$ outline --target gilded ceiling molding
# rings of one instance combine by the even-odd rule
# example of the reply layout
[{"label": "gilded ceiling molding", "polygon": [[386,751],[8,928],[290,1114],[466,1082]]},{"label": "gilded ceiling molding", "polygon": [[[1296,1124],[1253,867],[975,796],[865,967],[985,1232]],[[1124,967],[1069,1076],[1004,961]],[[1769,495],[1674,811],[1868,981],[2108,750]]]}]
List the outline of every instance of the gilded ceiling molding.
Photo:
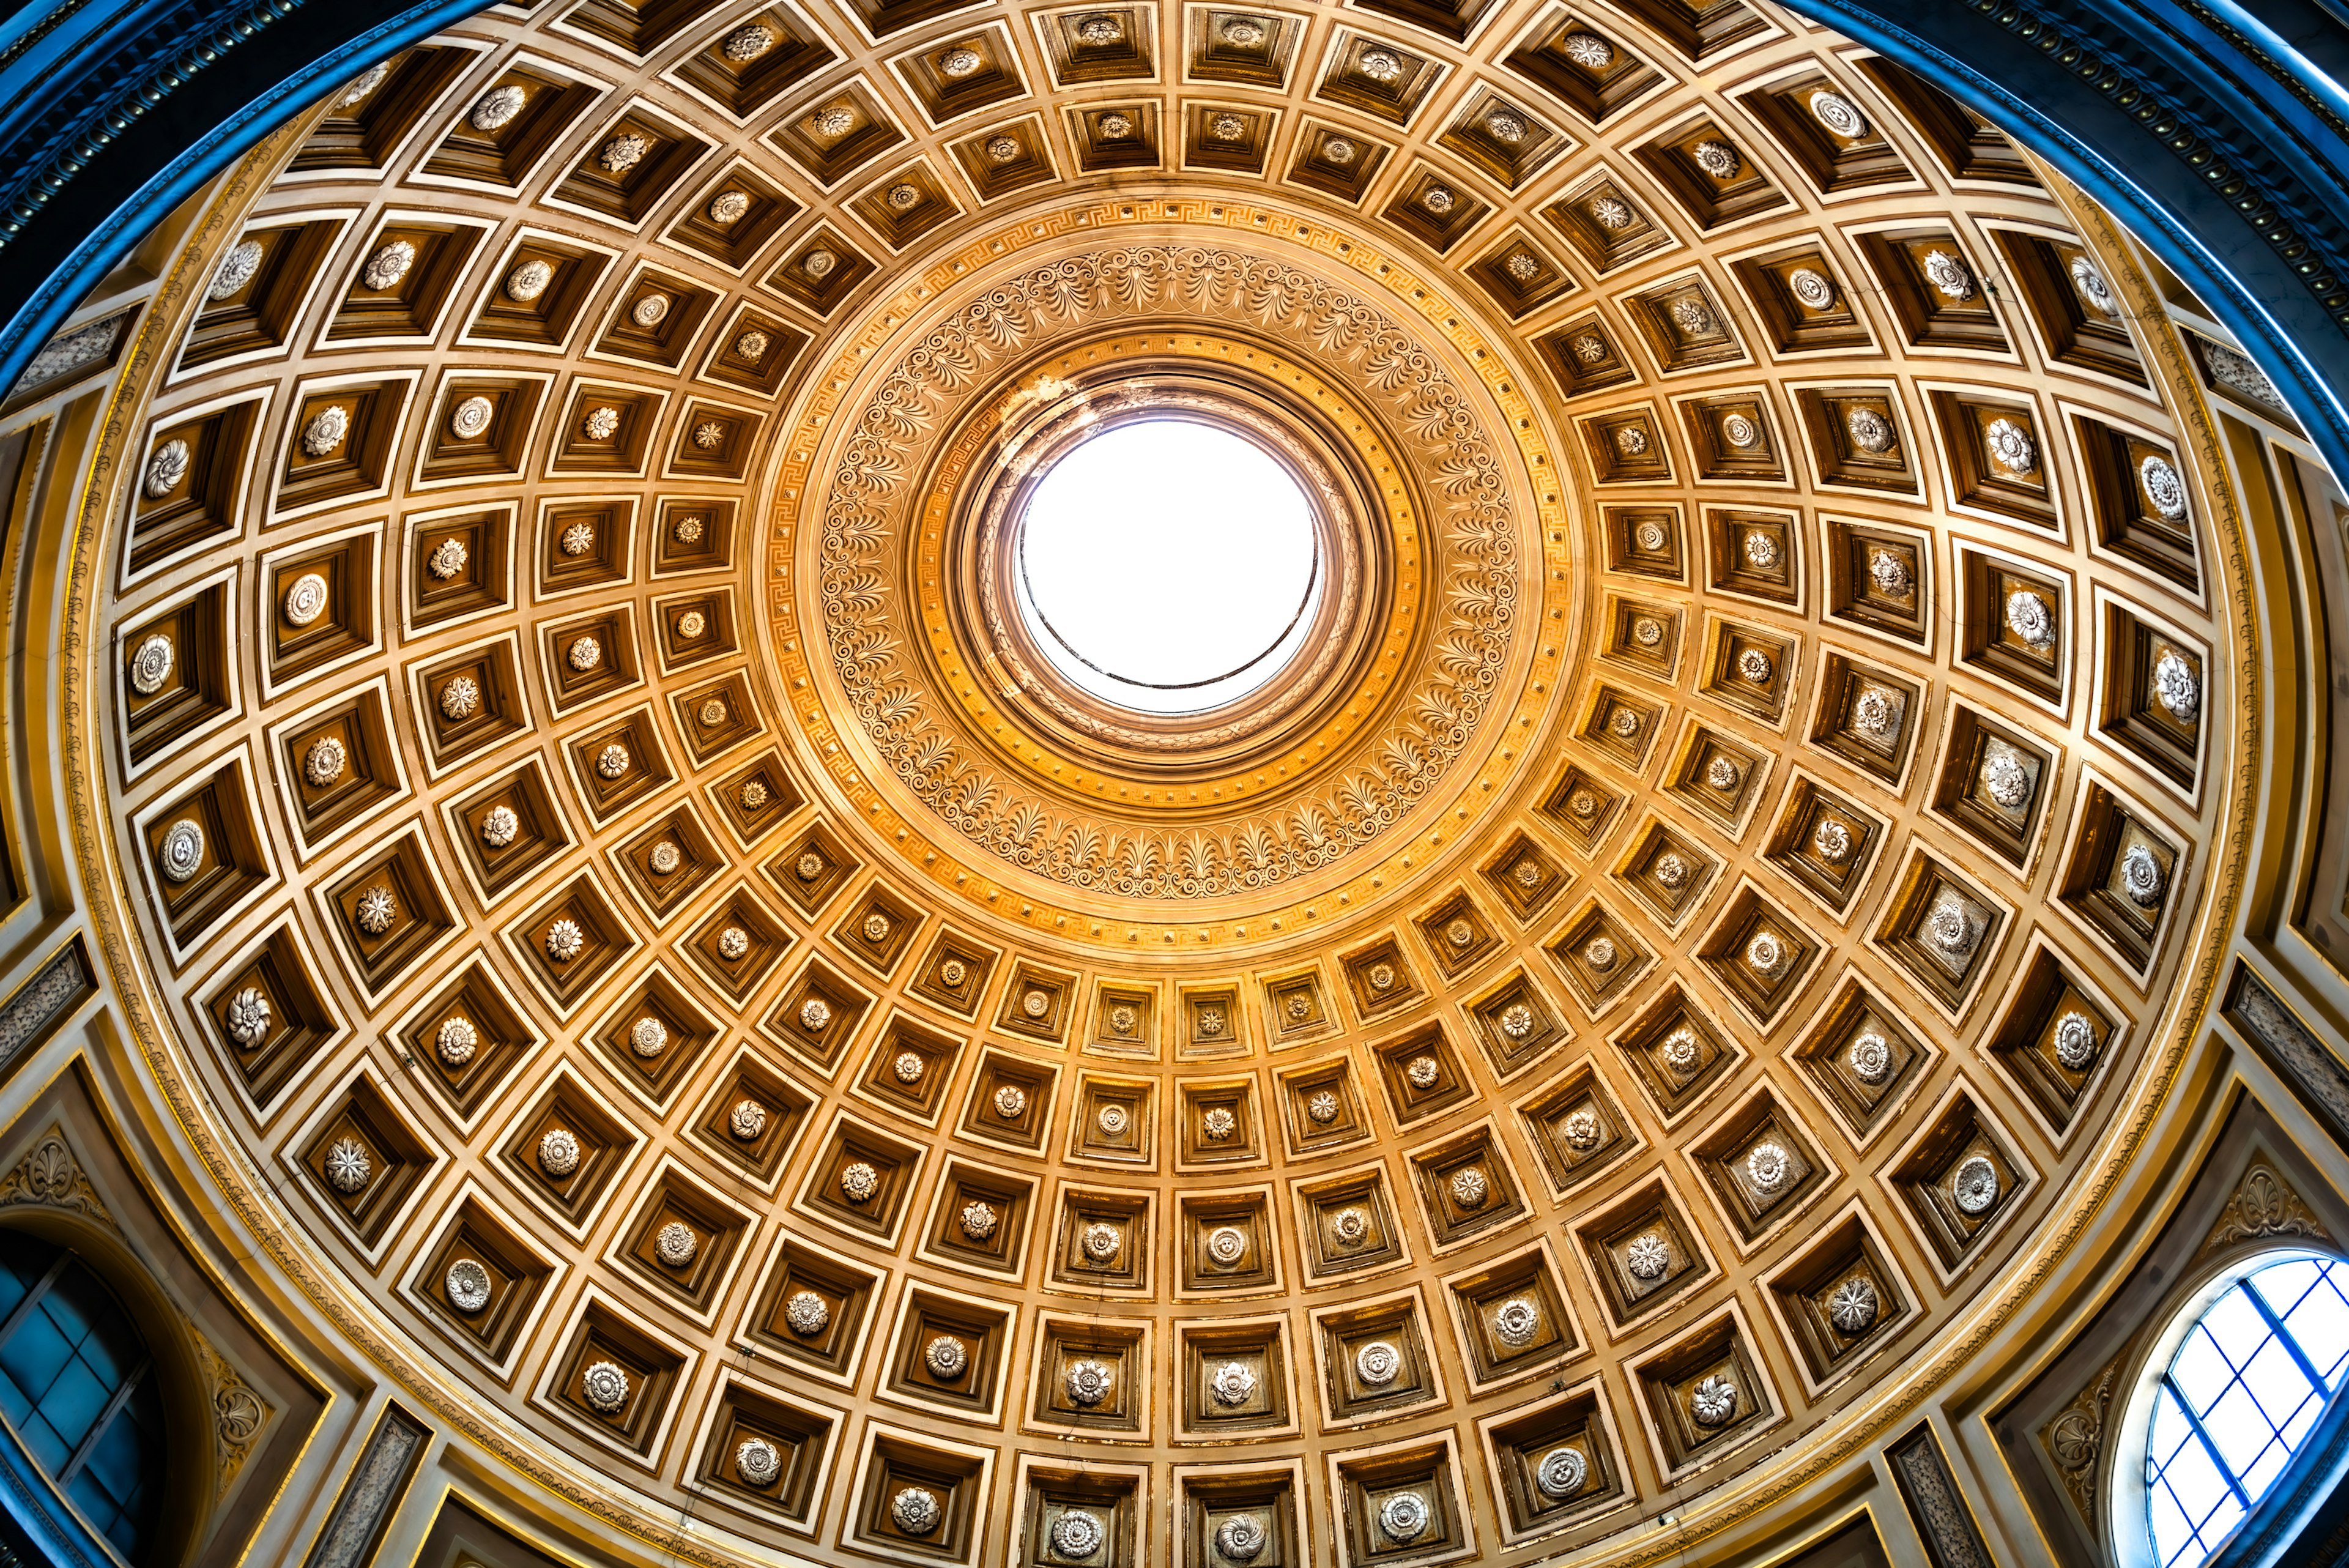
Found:
[{"label": "gilded ceiling molding", "polygon": [[[1441,815],[1481,782],[1502,800],[1527,785],[1533,757],[1516,758],[1520,732],[1566,711],[1571,692],[1552,690],[1588,650],[1584,606],[1597,607],[1586,531],[1545,485],[1557,460],[1546,381],[1537,399],[1521,391],[1516,351],[1486,343],[1432,283],[1389,274],[1390,262],[1345,232],[1317,222],[1302,223],[1235,203],[1175,207],[1112,202],[1063,209],[974,239],[872,308],[860,328],[843,329],[831,374],[815,376],[779,452],[776,509],[765,522],[767,552],[746,566],[740,581],[768,595],[774,630],[771,665],[754,656],[744,675],[773,719],[808,726],[794,760],[831,769],[829,782],[819,776],[818,810],[836,818],[847,804],[859,846],[897,843],[902,854],[883,874],[901,872],[952,826],[973,867],[947,855],[924,867],[938,889],[957,888],[957,902],[937,899],[947,920],[1026,940],[1030,929],[1053,934],[1082,953],[1140,934],[1140,926],[1106,934],[1100,916],[1116,896],[1233,899],[1268,887],[1294,903],[1191,923],[1236,938],[1262,937],[1299,915],[1333,910],[1347,898],[1330,860],[1300,864],[1294,810],[1260,805],[1251,787],[1247,811],[1263,813],[1257,848],[1235,828],[1167,846],[1122,867],[1105,846],[1115,831],[1133,840],[1159,830],[1139,811],[1100,837],[1103,849],[1052,858],[1078,824],[1049,822],[1040,783],[1025,815],[999,793],[973,807],[981,749],[936,751],[912,718],[931,701],[944,713],[949,692],[915,658],[944,659],[937,642],[916,650],[906,638],[929,638],[920,572],[899,562],[875,567],[893,540],[917,533],[932,516],[947,522],[957,466],[984,443],[957,444],[955,430],[996,410],[988,366],[1033,367],[1071,340],[1021,322],[1058,321],[1077,344],[1143,336],[1185,342],[1238,341],[1250,284],[1268,281],[1278,305],[1245,329],[1265,343],[1291,333],[1281,351],[1302,368],[1328,362],[1328,410],[1342,410],[1346,386],[1366,383],[1388,401],[1381,410],[1401,422],[1393,442],[1410,447],[1416,487],[1406,499],[1427,524],[1428,618],[1448,618],[1451,634],[1424,632],[1431,670],[1413,678],[1413,700],[1391,699],[1372,722],[1347,733],[1349,778],[1308,780],[1345,810],[1340,790],[1350,782],[1361,803],[1358,849],[1385,849],[1388,860],[1368,853],[1351,888],[1374,887],[1390,861],[1407,872],[1423,842],[1438,867],[1466,878],[1465,856],[1434,857],[1446,836]],[[216,1100],[199,1050],[163,998],[178,982],[176,971],[138,950],[140,867],[129,862],[109,792],[90,776],[106,769],[103,721],[109,649],[96,628],[109,567],[101,556],[133,422],[127,393],[109,409],[78,522],[65,618],[64,751],[75,860],[92,901],[92,925],[147,1069],[233,1216],[331,1322],[433,1417],[574,1505],[647,1542],[668,1542],[693,1562],[726,1561],[711,1543],[680,1533],[626,1477],[612,1480],[464,1386],[463,1372],[446,1372],[415,1347],[400,1320],[320,1241],[265,1157],[239,1132],[234,1091]],[[1658,1562],[1803,1487],[1891,1431],[2008,1324],[2116,1193],[2194,1040],[2218,974],[2220,940],[2236,917],[2250,831],[2243,805],[2257,776],[2260,670],[2248,629],[2240,518],[2216,485],[2197,487],[2220,562],[2206,583],[2232,668],[2225,702],[2209,705],[2228,727],[2208,737],[2212,758],[2226,751],[2228,764],[2212,763],[2201,785],[2220,803],[2197,820],[2215,823],[2214,841],[2195,843],[2198,904],[2188,932],[2171,932],[2163,950],[2193,955],[2171,971],[2131,1042],[2133,1076],[2104,1092],[2111,1119],[2064,1158],[2064,1182],[2022,1248],[1974,1282],[1980,1293],[1954,1311],[1916,1366],[1882,1368],[1883,1383],[1853,1397],[1815,1432],[1758,1459],[1750,1472],[1715,1483],[1671,1526],[1592,1553],[1609,1562]],[[212,263],[234,235],[214,210],[172,272],[141,330],[126,386],[143,388],[154,379],[162,347],[177,342]],[[2156,329],[2151,366],[2191,448],[2190,464],[2205,475],[2224,474],[2212,431],[2174,339]],[[2159,319],[2147,283],[2126,265],[2112,233],[2089,227],[2088,248],[2144,318]],[[802,695],[802,679],[869,693],[869,708],[852,734],[829,731],[825,700]],[[1081,254],[1050,271],[1023,265],[1020,250],[1049,231],[1051,247],[1081,246]],[[831,597],[823,624],[792,609],[799,587],[821,576]],[[854,496],[819,527],[803,519],[800,496]],[[895,1058],[895,1080],[911,1085],[927,1070],[917,1051]],[[1299,920],[1293,955],[1318,964],[1328,958]],[[1220,240],[1188,246],[1165,243],[1166,230],[1214,232]],[[1526,618],[1538,615],[1545,629],[1557,616],[1554,647],[1543,647]],[[1070,306],[1045,304],[1051,278],[1064,278]],[[884,410],[832,428],[840,409],[851,407]],[[1034,890],[1109,895],[1105,898],[1037,900]],[[1064,1059],[1091,1078],[1102,1064],[1073,1053]],[[901,388],[896,397],[875,400],[865,389],[885,381]],[[1539,596],[1528,580],[1537,571],[1562,586]],[[1402,924],[1413,910],[1354,911]],[[1200,293],[1178,306],[1166,296],[1195,282]],[[1516,451],[1486,432],[1496,421],[1511,431]],[[1142,243],[1116,245],[1117,230],[1130,223]],[[966,728],[989,712],[979,705],[956,718]],[[1490,1179],[1478,1166],[1475,1204],[1485,1202]],[[868,758],[886,756],[883,779],[868,776]],[[1562,753],[1572,744],[1561,722],[1550,732]],[[1200,1076],[1185,1071],[1166,1080],[1189,1088]],[[1389,873],[1416,898],[1417,884],[1399,871]],[[1393,1066],[1418,1085],[1420,1063]],[[881,614],[894,594],[901,609],[896,620]],[[923,796],[916,782],[935,777],[938,787]],[[1415,794],[1407,782],[1425,775],[1433,781]],[[1050,807],[1075,816],[1075,807],[1059,799]],[[1534,520],[1553,543],[1538,544]]]}]

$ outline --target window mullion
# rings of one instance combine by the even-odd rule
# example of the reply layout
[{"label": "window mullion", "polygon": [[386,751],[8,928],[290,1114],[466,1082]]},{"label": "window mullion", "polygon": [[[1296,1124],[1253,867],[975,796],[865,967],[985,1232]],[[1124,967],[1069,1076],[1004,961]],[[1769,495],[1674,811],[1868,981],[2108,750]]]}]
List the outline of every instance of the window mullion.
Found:
[{"label": "window mullion", "polygon": [[150,1369],[152,1361],[142,1361],[110,1397],[106,1407],[67,1463],[57,1473],[56,1482],[61,1491],[68,1487],[83,1467],[108,1428]]},{"label": "window mullion", "polygon": [[2165,1372],[2163,1385],[2209,1457],[2246,1513],[2251,1510],[2252,1501],[2245,1492],[2239,1480],[2202,1423],[2169,1376]]},{"label": "window mullion", "polygon": [[0,1345],[7,1343],[20,1328],[27,1315],[45,1297],[74,1256],[70,1250],[62,1250],[48,1270],[26,1293],[4,1323],[0,1323]]},{"label": "window mullion", "polygon": [[2331,1391],[2324,1376],[2316,1369],[2296,1340],[2258,1291],[2250,1288],[2247,1281],[2240,1288],[2269,1326],[2275,1338],[2282,1343],[2322,1399]]}]

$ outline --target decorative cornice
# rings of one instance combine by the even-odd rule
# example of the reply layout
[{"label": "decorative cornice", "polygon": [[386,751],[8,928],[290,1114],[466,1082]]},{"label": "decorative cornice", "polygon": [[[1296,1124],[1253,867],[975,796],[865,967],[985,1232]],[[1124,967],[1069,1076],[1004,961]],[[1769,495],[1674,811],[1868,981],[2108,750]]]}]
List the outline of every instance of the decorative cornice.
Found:
[{"label": "decorative cornice", "polygon": [[239,0],[119,35],[120,47],[83,74],[49,111],[16,133],[10,176],[0,183],[0,248],[12,244],[67,183],[190,78],[220,64],[237,46],[298,9],[302,0]]}]

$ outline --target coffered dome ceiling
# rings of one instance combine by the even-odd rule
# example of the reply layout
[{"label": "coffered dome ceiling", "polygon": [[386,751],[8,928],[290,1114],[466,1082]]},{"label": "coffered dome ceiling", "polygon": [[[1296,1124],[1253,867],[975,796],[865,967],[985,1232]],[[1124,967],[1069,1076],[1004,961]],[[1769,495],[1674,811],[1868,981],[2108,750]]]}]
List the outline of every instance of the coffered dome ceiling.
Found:
[{"label": "coffered dome ceiling", "polygon": [[[1675,1551],[1652,1517],[1717,1528],[1903,1418],[2076,1230],[2162,1087],[2230,895],[2243,633],[2233,510],[2182,339],[2125,237],[1988,127],[1915,78],[1764,4],[1478,5],[702,7],[502,5],[349,84],[212,188],[131,348],[78,537],[83,692],[69,722],[85,857],[191,1139],[321,1306],[437,1416],[584,1509],[702,1561],[759,1553],[1024,1563],[1411,1562]],[[1105,432],[1174,418],[1231,434],[1293,476],[1309,514],[1313,584],[1281,652],[1212,706],[1119,704],[1041,642],[1019,574],[1022,517],[1057,463]],[[1250,589],[1245,554],[1204,586],[1119,581],[1103,610],[1206,623]]]}]

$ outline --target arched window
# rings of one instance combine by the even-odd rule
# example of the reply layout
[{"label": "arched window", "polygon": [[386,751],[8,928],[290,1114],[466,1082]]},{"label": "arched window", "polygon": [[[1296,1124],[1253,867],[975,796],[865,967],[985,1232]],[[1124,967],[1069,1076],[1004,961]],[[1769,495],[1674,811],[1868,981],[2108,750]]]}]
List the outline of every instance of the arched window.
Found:
[{"label": "arched window", "polygon": [[19,1231],[0,1230],[0,1411],[29,1455],[56,1483],[87,1523],[127,1562],[138,1564],[156,1534],[164,1490],[165,1438],[161,1395],[146,1345],[130,1316],[97,1273],[71,1251]]},{"label": "arched window", "polygon": [[2271,1254],[2220,1280],[2187,1309],[2164,1342],[2175,1344],[2157,1379],[2142,1385],[2131,1409],[2143,1423],[2144,1531],[2157,1568],[2194,1568],[2210,1555],[2281,1475],[2349,1372],[2349,1262],[2301,1256],[2277,1262]]}]

